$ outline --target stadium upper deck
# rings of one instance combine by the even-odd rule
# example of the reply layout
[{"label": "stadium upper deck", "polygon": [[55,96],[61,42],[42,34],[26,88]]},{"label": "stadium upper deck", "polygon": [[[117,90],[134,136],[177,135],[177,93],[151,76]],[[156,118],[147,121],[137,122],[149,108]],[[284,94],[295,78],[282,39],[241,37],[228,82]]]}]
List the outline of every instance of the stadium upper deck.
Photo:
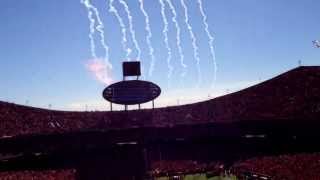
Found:
[{"label": "stadium upper deck", "polygon": [[91,130],[101,130],[143,127],[172,127],[176,125],[186,124],[220,122],[231,122],[245,120],[294,120],[298,119],[315,120],[319,119],[320,115],[320,66],[304,66],[296,68],[264,82],[237,92],[216,98],[211,100],[193,104],[149,110],[132,111],[126,112],[122,111],[114,112],[76,112],[58,111],[35,108],[3,102],[0,102],[0,137],[8,137],[20,135],[61,133]]}]

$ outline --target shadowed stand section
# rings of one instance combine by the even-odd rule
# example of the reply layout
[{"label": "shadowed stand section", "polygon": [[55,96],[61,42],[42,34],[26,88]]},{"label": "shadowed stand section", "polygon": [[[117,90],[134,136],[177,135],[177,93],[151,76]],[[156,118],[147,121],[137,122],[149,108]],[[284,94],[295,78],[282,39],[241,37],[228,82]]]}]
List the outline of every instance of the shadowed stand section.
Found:
[{"label": "shadowed stand section", "polygon": [[104,150],[100,150],[85,157],[79,163],[77,169],[77,180],[123,180],[140,180],[144,179],[145,175],[145,171],[144,156],[143,152],[139,146],[127,144],[127,145],[124,144],[112,149]]}]

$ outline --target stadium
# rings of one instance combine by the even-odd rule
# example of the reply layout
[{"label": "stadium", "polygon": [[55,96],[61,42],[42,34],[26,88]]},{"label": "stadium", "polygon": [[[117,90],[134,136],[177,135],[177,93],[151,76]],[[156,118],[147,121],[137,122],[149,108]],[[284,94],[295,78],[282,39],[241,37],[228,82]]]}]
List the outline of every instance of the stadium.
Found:
[{"label": "stadium", "polygon": [[246,89],[206,101],[187,105],[150,109],[125,111],[93,112],[82,112],[58,111],[31,107],[4,102],[0,102],[0,119],[1,123],[0,132],[0,179],[157,179],[161,178],[178,179],[193,174],[204,175],[208,178],[225,174],[231,174],[240,179],[319,179],[320,169],[319,156],[320,147],[317,141],[320,135],[319,131],[320,103],[320,66],[301,66]]},{"label": "stadium", "polygon": [[320,180],[320,70],[319,61],[320,1],[310,0],[298,1],[280,0],[230,0],[224,1],[202,0],[79,0],[62,1],[24,0],[1,0],[0,12],[0,180]]}]

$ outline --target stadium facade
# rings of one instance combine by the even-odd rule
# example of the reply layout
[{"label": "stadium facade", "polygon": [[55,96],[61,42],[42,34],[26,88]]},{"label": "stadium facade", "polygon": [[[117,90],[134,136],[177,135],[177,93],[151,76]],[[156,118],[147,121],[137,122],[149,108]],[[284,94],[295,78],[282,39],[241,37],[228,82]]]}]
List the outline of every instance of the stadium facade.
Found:
[{"label": "stadium facade", "polygon": [[[143,179],[158,176],[209,171],[215,172],[220,163],[230,168],[237,161],[254,157],[287,153],[314,152],[320,152],[320,145],[315,143],[320,136],[318,129],[320,125],[320,66],[309,66],[296,68],[259,84],[240,91],[203,102],[179,106],[143,110],[102,112],[77,112],[57,111],[30,107],[3,102],[0,102],[0,171],[6,172],[19,171],[45,171],[55,169],[71,169],[75,179],[133,179]],[[179,169],[162,167],[165,162],[185,162],[187,165],[189,161],[194,162],[200,162],[208,166],[192,165]]]}]

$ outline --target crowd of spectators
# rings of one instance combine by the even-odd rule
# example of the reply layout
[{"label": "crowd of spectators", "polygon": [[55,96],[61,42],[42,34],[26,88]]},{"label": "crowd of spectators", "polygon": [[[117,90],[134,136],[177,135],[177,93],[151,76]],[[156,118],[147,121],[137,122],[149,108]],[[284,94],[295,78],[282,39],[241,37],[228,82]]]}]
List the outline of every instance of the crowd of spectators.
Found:
[{"label": "crowd of spectators", "polygon": [[159,176],[163,177],[170,176],[182,176],[188,174],[193,174],[204,173],[209,174],[213,176],[234,175],[239,179],[260,179],[256,177],[261,177],[261,179],[284,180],[320,180],[320,153],[303,153],[301,154],[289,154],[274,156],[262,157],[258,157],[242,161],[236,162],[230,167],[225,167],[223,163],[219,162],[203,163],[195,161],[188,160],[172,161],[157,161],[152,164],[152,171],[150,172],[152,176]]},{"label": "crowd of spectators", "polygon": [[[162,161],[152,162],[150,175],[154,177],[175,176],[190,174],[205,173],[215,176],[220,176],[228,173],[235,174],[240,179],[244,179],[249,174],[265,175],[265,177],[269,177],[274,180],[300,180],[305,179],[312,180],[316,180],[320,179],[320,153],[308,154],[302,154],[284,155],[254,158],[237,162],[231,167],[232,168],[227,170],[223,163],[219,162],[204,163],[190,160],[170,161]],[[27,180],[69,180],[76,179],[76,169],[67,169],[65,170],[56,170],[34,171],[24,171],[4,172],[0,172],[0,180],[18,180],[22,179]]]},{"label": "crowd of spectators", "polygon": [[164,127],[170,127],[179,124],[201,123],[214,122],[230,122],[242,120],[295,119],[315,119],[320,116],[320,67],[301,67],[283,74],[268,81],[238,92],[203,102],[186,105],[143,110],[104,112],[74,112],[58,111],[35,108],[8,103],[0,102],[0,137],[8,137],[20,135],[33,134],[63,133],[72,131],[101,130],[117,128],[130,128],[147,126]]},{"label": "crowd of spectators", "polygon": [[[215,122],[230,122],[242,120],[297,119],[297,118],[315,120],[320,117],[320,67],[310,67],[306,68],[302,67],[281,75],[263,83],[241,91],[207,101],[194,104],[145,110],[104,112],[75,112],[57,111],[28,107],[4,102],[0,102],[0,138],[5,138],[22,135],[60,133],[79,131],[131,128],[147,126],[160,127],[170,127],[181,124],[185,124]],[[238,163],[233,168],[238,172],[249,171],[263,173],[271,175],[278,179],[320,179],[320,158],[319,154],[308,155],[303,153],[302,155],[257,158]],[[154,164],[153,173],[168,173],[172,171],[180,172],[191,169],[197,171],[218,169],[223,166],[218,164],[208,165],[191,161],[179,162],[167,162],[163,161]],[[47,171],[43,172],[25,171],[16,173],[6,172],[0,173],[0,179],[56,179],[53,177],[62,177],[57,179],[72,179],[75,173],[73,169],[62,171]]]},{"label": "crowd of spectators", "polygon": [[271,177],[271,179],[276,180],[320,180],[320,153],[315,153],[313,154],[305,154],[285,155],[265,157],[255,158],[235,163],[233,167],[233,170],[240,178],[249,173],[254,174],[254,173],[258,174],[262,174]]},{"label": "crowd of spectators", "polygon": [[164,160],[160,161],[152,162],[150,175],[154,177],[173,176],[190,174],[205,173],[209,173],[214,176],[218,176],[222,175],[226,172],[225,171],[223,163],[217,162],[206,163],[202,162],[195,161],[189,160],[169,161],[165,161]]},{"label": "crowd of spectators", "polygon": [[72,169],[69,169],[65,170],[56,170],[36,171],[20,171],[4,172],[0,172],[0,180],[76,180],[76,170]]}]

